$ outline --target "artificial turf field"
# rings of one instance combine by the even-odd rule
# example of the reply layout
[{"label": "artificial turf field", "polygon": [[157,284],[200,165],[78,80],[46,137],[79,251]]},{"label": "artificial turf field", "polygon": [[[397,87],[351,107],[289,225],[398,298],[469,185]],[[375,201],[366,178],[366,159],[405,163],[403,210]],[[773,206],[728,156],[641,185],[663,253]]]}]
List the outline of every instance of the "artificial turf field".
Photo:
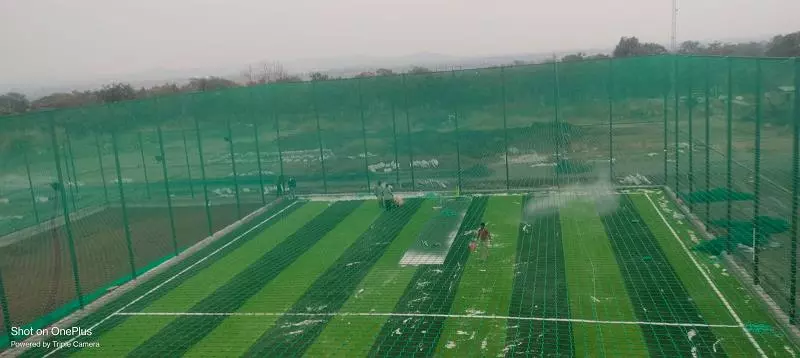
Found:
[{"label": "artificial turf field", "polygon": [[[727,356],[793,356],[797,350],[766,311],[717,260],[691,250],[693,233],[661,191],[639,191],[611,195],[614,206],[577,195],[463,197],[469,203],[461,214],[449,209],[451,200],[439,198],[408,198],[404,206],[389,212],[382,211],[375,201],[297,201],[273,208],[250,224],[137,287],[75,325],[92,328],[92,336],[77,337],[73,342],[98,342],[100,347],[28,350],[28,356],[262,356],[439,356],[658,357]],[[423,240],[449,245],[449,240],[431,237],[430,223],[443,217],[458,221],[453,241],[442,264],[400,266],[399,262],[411,247]],[[488,260],[484,263],[467,246],[480,222],[485,222],[494,237]],[[525,210],[536,202],[538,210]]]}]

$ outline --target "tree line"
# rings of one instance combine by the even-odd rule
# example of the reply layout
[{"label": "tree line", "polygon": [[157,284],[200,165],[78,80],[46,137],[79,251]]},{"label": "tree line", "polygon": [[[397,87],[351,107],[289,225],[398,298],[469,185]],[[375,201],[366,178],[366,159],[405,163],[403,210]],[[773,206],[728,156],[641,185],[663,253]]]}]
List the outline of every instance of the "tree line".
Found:
[{"label": "tree line", "polygon": [[[217,76],[192,78],[184,86],[172,83],[137,89],[127,83],[113,83],[96,90],[54,93],[32,101],[23,94],[12,92],[0,95],[0,116],[44,109],[69,108],[101,103],[110,103],[128,100],[154,97],[178,93],[214,91],[227,88],[287,82],[300,82],[304,80],[300,75],[289,73],[279,62],[265,64],[259,68],[250,67],[242,73],[243,84]],[[734,43],[713,42],[706,44],[696,41],[686,41],[680,44],[675,52],[682,54],[730,56],[748,56],[791,57],[800,56],[800,31],[788,34],[774,36],[770,41],[758,42]],[[610,58],[665,54],[670,52],[663,46],[656,43],[642,42],[636,37],[622,37],[611,54],[600,54],[588,55],[584,53],[571,54],[561,57],[561,61],[577,61]],[[359,78],[390,76],[396,73],[390,69],[381,68],[374,71],[362,72],[352,77]],[[306,78],[310,81],[322,81],[343,78],[334,77],[322,72],[310,72]],[[414,66],[405,73],[414,74],[430,73],[430,69],[419,66]],[[518,65],[529,63],[517,60],[513,64]]]}]

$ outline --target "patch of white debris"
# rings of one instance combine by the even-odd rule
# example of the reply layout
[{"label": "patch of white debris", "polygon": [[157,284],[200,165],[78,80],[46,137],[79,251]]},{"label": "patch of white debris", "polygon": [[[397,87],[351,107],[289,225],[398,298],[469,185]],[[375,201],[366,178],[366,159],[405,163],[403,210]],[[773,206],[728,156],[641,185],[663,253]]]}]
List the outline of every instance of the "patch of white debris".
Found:
[{"label": "patch of white debris", "polygon": [[468,315],[480,315],[485,314],[485,311],[482,311],[470,308],[465,311]]},{"label": "patch of white debris", "polygon": [[455,342],[451,341],[447,341],[449,342],[444,346],[448,349],[452,349],[456,347],[456,346]]},{"label": "patch of white debris", "polygon": [[291,323],[283,325],[282,328],[294,327],[298,327],[311,325],[319,323],[324,322],[323,320],[306,320],[299,322],[295,323]]}]

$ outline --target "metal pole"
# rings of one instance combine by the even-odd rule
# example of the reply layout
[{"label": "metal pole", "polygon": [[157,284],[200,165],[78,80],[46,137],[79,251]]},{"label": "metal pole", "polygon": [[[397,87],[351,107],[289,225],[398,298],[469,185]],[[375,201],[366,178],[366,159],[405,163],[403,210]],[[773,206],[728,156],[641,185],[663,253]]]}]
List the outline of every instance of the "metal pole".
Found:
[{"label": "metal pole", "polygon": [[171,235],[173,248],[175,256],[179,254],[177,242],[177,238],[173,212],[167,164],[167,160],[164,148],[162,131],[160,126],[158,126],[157,131],[163,175],[169,217],[170,223]]},{"label": "metal pole", "polygon": [[60,156],[55,126],[55,120],[50,113],[51,140],[54,152],[54,160],[56,168],[58,183],[57,181],[55,190],[59,192],[61,201],[64,220],[64,227],[67,237],[76,295],[78,299],[80,307],[84,307],[83,295],[81,289],[76,252],[75,250],[74,241],[69,214],[69,211],[65,189],[62,170],[60,162]]},{"label": "metal pole", "polygon": [[260,145],[258,125],[257,121],[254,118],[253,125],[253,130],[254,134],[255,144],[257,159],[257,165],[260,196],[261,194],[262,205],[266,205],[266,197],[264,191],[263,171],[262,166],[260,149]]},{"label": "metal pole", "polygon": [[732,58],[728,58],[727,61],[728,68],[727,81],[727,107],[726,111],[727,121],[727,128],[726,132],[727,136],[726,161],[727,173],[726,179],[727,197],[726,227],[727,237],[727,250],[728,254],[733,254],[732,222],[732,193],[733,189],[732,180],[732,114],[733,86],[732,82],[733,78],[733,62]]},{"label": "metal pole", "polygon": [[508,134],[507,119],[507,102],[506,93],[505,72],[504,70],[505,66],[500,66],[501,80],[501,85],[502,107],[503,120],[504,142],[505,176],[506,174],[506,191],[510,190],[509,160],[508,156],[509,152]]},{"label": "metal pole", "polygon": [[191,171],[190,161],[186,136],[185,130],[182,130],[182,134],[185,154],[185,159],[187,170],[189,183],[189,187],[191,195],[191,196],[194,200],[195,197],[195,193],[193,189],[193,183]]},{"label": "metal pole", "polygon": [[675,133],[675,194],[680,196],[680,176],[679,172],[680,168],[679,163],[679,139],[680,135],[679,128],[679,108],[680,106],[679,101],[678,78],[678,72],[679,68],[678,57],[674,57],[673,81],[674,103]]},{"label": "metal pole", "polygon": [[555,123],[555,135],[556,159],[555,176],[556,186],[560,189],[560,182],[558,166],[560,163],[561,139],[561,131],[559,114],[560,108],[560,89],[558,67],[558,62],[554,57],[553,66],[553,73],[555,82],[554,91],[554,105],[555,113],[554,117]]},{"label": "metal pole", "polygon": [[[71,202],[72,202],[73,210],[77,212],[76,198],[75,198],[77,191],[77,179],[75,173],[75,166],[74,159],[68,127],[64,127],[66,149],[70,160],[64,163],[67,174],[68,182],[65,188],[69,190]],[[70,169],[70,162],[72,165],[72,169]],[[73,191],[73,186],[75,187],[74,192]]]},{"label": "metal pole", "polygon": [[143,148],[143,142],[141,132],[137,132],[137,140],[139,145],[142,164],[145,183],[146,195],[148,199],[151,199],[151,195],[149,185],[149,180],[147,170],[146,161]]},{"label": "metal pole", "polygon": [[96,132],[95,134],[95,141],[98,158],[98,162],[99,166],[101,179],[103,183],[104,195],[106,204],[107,206],[110,202],[107,185],[105,176],[104,171],[104,166],[102,158],[102,153],[100,145],[99,136]]},{"label": "metal pole", "polygon": [[412,190],[416,190],[415,180],[414,161],[412,139],[410,120],[409,112],[408,95],[407,87],[406,82],[406,74],[401,74],[404,96],[404,102],[407,131],[407,138],[410,164],[411,172]]},{"label": "metal pole", "polygon": [[128,256],[132,277],[134,280],[137,276],[136,270],[130,230],[127,212],[127,207],[124,194],[123,181],[121,170],[116,132],[112,130],[111,134],[115,161],[115,165],[117,180],[117,185],[119,193],[122,212],[123,225],[125,236],[128,252]]},{"label": "metal pole", "polygon": [[366,188],[366,192],[370,192],[371,185],[370,178],[368,162],[368,157],[367,142],[365,120],[363,101],[362,84],[362,78],[358,78],[357,82],[359,101],[359,106],[360,116],[362,128],[362,133],[364,156],[364,167],[366,178],[367,185]]},{"label": "metal pole", "polygon": [[209,236],[211,236],[213,233],[212,217],[210,209],[210,203],[208,193],[208,185],[206,177],[204,157],[203,152],[202,139],[199,122],[196,116],[194,118],[196,133],[196,137],[198,144],[198,151],[200,163],[201,173],[201,177],[203,189],[204,197],[204,203],[207,221],[207,227]]},{"label": "metal pole", "polygon": [[609,178],[612,183],[614,180],[614,156],[613,133],[613,116],[614,88],[613,83],[614,75],[613,58],[609,58],[608,96],[609,125],[609,160],[610,176]]},{"label": "metal pole", "polygon": [[0,270],[0,307],[3,317],[3,323],[9,343],[15,338],[12,334],[12,326],[10,316],[10,311],[8,306],[8,302],[7,295],[5,291],[4,283],[3,280],[2,273]]},{"label": "metal pole", "polygon": [[272,114],[274,115],[276,134],[277,147],[278,151],[279,161],[280,175],[283,176],[284,174],[284,166],[282,154],[281,140],[280,131],[280,125],[279,116],[276,114]]},{"label": "metal pole", "polygon": [[32,206],[36,223],[38,224],[40,221],[40,219],[36,203],[36,199],[35,195],[34,186],[33,186],[29,160],[27,152],[27,148],[23,148],[23,155],[25,163],[26,168],[26,172],[29,186],[30,193]]},{"label": "metal pole", "polygon": [[236,165],[233,139],[232,134],[232,128],[230,118],[226,119],[227,131],[227,139],[229,146],[229,150],[231,159],[231,163],[233,175],[233,179],[235,195],[237,215],[238,218],[242,218],[240,197],[240,193],[238,181],[238,175]]},{"label": "metal pole", "polygon": [[[78,179],[77,175],[73,149],[71,141],[71,137],[69,133],[68,127],[64,127],[65,132],[65,136],[67,147],[69,154],[72,171],[72,178],[74,181],[75,192],[79,194]],[[69,164],[68,169],[69,171]]]},{"label": "metal pole", "polygon": [[800,58],[794,58],[794,86],[795,90],[794,97],[793,140],[792,181],[792,206],[791,229],[790,280],[790,289],[788,294],[790,305],[790,312],[789,316],[791,324],[797,324],[797,309],[796,304],[797,282],[797,260],[798,212],[800,205],[798,198],[800,188],[798,184],[800,181],[800,166],[798,163],[800,160]]},{"label": "metal pole", "polygon": [[[686,101],[688,108],[688,124],[689,128],[688,130],[689,142],[688,164],[689,168],[688,175],[688,186],[689,184],[688,194],[691,195],[694,193],[693,151],[694,147],[693,128],[693,113],[695,105],[694,103],[693,86],[693,71],[692,61],[688,67],[687,80],[688,91]],[[688,200],[689,211],[694,214],[694,205],[693,200]]]},{"label": "metal pole", "polygon": [[397,137],[397,128],[396,117],[395,104],[392,100],[391,107],[393,131],[394,158],[395,168],[394,169],[396,176],[396,183],[400,186],[400,169],[398,149],[399,144]]},{"label": "metal pole", "polygon": [[325,163],[323,149],[322,136],[321,132],[320,119],[318,107],[316,96],[316,82],[312,80],[312,93],[311,93],[314,112],[315,113],[317,132],[319,149],[319,153],[321,164],[322,173],[323,179],[324,193],[327,194],[328,192]]},{"label": "metal pole", "polygon": [[668,99],[670,91],[670,84],[669,73],[665,70],[665,76],[666,76],[664,84],[665,86],[663,96],[663,133],[664,137],[663,146],[663,155],[664,177],[664,185],[667,186],[668,184],[668,117]]},{"label": "metal pole", "polygon": [[710,194],[710,149],[711,144],[710,133],[710,75],[710,60],[706,58],[705,65],[705,86],[704,90],[705,104],[705,175],[706,219],[706,226],[710,223],[710,198],[708,197]]},{"label": "metal pole", "polygon": [[[460,155],[460,147],[459,118],[457,102],[454,98],[452,103],[454,112],[455,132],[455,139],[457,159],[457,192],[460,195],[463,186],[462,183],[462,173]],[[451,74],[452,84],[455,85],[455,71],[451,69]],[[455,93],[455,91],[452,92]]]},{"label": "metal pole", "polygon": [[756,98],[755,102],[756,118],[755,144],[754,183],[754,201],[753,224],[755,239],[753,247],[754,251],[753,262],[754,268],[753,279],[755,285],[760,285],[760,279],[759,274],[760,249],[758,243],[761,238],[760,217],[760,184],[761,134],[761,127],[762,115],[761,111],[762,101],[762,84],[761,86],[762,71],[761,60],[757,58],[756,63],[757,70],[756,75]]}]

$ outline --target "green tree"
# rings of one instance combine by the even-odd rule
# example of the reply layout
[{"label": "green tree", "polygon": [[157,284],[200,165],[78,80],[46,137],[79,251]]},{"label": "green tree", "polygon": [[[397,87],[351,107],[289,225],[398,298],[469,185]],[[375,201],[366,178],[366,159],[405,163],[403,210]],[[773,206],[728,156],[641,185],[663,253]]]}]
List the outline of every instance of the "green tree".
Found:
[{"label": "green tree", "polygon": [[678,49],[678,53],[685,54],[701,54],[706,53],[707,49],[700,42],[696,41],[685,41],[680,44]]},{"label": "green tree", "polygon": [[21,113],[27,111],[30,107],[30,103],[25,95],[20,93],[14,92],[9,92],[0,96],[0,115],[5,115],[10,114]]},{"label": "green tree", "polygon": [[661,45],[654,43],[641,43],[637,37],[622,37],[613,52],[613,57],[623,57],[638,56],[659,54],[663,54],[668,52],[666,48]]},{"label": "green tree", "polygon": [[563,62],[578,61],[584,60],[586,58],[584,53],[582,52],[578,52],[580,53],[565,55],[562,59]]},{"label": "green tree", "polygon": [[95,91],[74,91],[70,93],[57,93],[51,94],[33,101],[31,104],[31,109],[46,109],[67,108],[94,104],[100,102]]},{"label": "green tree", "polygon": [[130,84],[124,83],[116,83],[109,85],[104,85],[101,89],[96,91],[97,98],[106,103],[116,102],[133,99],[137,98],[137,92]]},{"label": "green tree", "polygon": [[226,79],[219,77],[213,77],[209,77],[191,78],[189,83],[184,88],[190,91],[213,91],[228,88],[232,88],[240,86],[236,82]]},{"label": "green tree", "polygon": [[777,35],[770,41],[767,47],[766,54],[767,56],[776,57],[793,57],[800,56],[800,31],[784,35]]},{"label": "green tree", "polygon": [[322,81],[329,80],[330,78],[330,76],[328,74],[324,74],[320,72],[312,72],[311,74],[310,72],[310,77],[311,81]]}]

